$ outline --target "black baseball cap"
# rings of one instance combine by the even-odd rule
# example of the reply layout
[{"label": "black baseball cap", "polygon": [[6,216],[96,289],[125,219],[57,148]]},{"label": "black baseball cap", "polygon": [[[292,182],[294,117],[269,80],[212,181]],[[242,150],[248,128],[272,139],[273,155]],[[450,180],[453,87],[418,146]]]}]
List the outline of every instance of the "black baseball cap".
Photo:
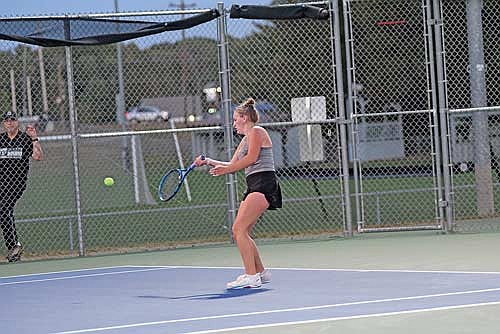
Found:
[{"label": "black baseball cap", "polygon": [[8,111],[3,114],[3,121],[10,120],[17,120],[17,114],[13,111]]}]

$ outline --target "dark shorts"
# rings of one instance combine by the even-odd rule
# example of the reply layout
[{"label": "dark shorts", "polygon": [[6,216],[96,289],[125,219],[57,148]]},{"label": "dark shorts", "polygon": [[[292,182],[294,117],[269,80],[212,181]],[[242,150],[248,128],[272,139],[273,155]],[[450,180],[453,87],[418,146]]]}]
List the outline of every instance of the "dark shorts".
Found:
[{"label": "dark shorts", "polygon": [[252,174],[246,177],[247,189],[243,195],[243,199],[244,201],[249,193],[255,192],[263,193],[269,204],[268,210],[275,210],[282,207],[282,198],[281,191],[278,180],[276,176],[275,172],[271,171],[267,172],[260,172]]}]

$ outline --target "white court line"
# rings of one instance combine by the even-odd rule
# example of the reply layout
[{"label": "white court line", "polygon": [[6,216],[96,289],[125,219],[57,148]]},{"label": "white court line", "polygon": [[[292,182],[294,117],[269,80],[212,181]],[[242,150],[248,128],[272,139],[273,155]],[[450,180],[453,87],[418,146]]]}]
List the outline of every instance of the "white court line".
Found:
[{"label": "white court line", "polygon": [[145,272],[161,270],[170,269],[169,267],[157,267],[155,268],[139,269],[133,270],[129,270],[113,272],[102,273],[88,274],[69,276],[63,277],[58,277],[42,279],[35,279],[22,281],[18,281],[10,282],[0,283],[0,287],[1,286],[32,283],[39,282],[66,280],[78,278],[82,278],[114,275],[132,273]]},{"label": "white court line", "polygon": [[362,315],[341,317],[327,318],[321,319],[300,321],[276,323],[270,324],[248,326],[236,327],[221,329],[201,331],[181,333],[184,334],[205,334],[234,331],[239,330],[263,328],[294,325],[310,324],[312,323],[329,322],[345,320],[357,319],[398,315],[417,313],[421,313],[433,311],[447,310],[467,308],[494,305],[500,305],[500,302],[491,302],[487,303],[482,303],[463,305],[440,307],[416,310],[402,311]]},{"label": "white court line", "polygon": [[[469,271],[437,270],[416,270],[394,269],[367,269],[345,268],[308,268],[286,267],[271,267],[270,270],[299,271],[321,271],[354,272],[385,272],[408,273],[432,273],[465,274],[483,274],[500,275],[500,272],[480,271]],[[103,270],[119,268],[146,268],[167,269],[184,269],[182,268],[191,269],[244,269],[240,266],[198,266],[176,265],[160,266],[162,265],[122,265],[120,266],[100,267],[69,270],[37,273],[0,277],[0,279],[4,279],[31,276],[39,276],[53,274],[62,274],[82,271]],[[77,278],[80,276],[75,276],[73,277]],[[71,276],[67,278],[72,278]]]},{"label": "white court line", "polygon": [[[54,274],[69,273],[82,271],[103,270],[120,268],[133,267],[131,268],[138,267],[140,266],[137,266],[121,265],[123,266],[98,267],[92,268],[86,268],[69,270],[59,271],[48,272],[36,273],[17,275],[0,277],[0,279],[15,278],[19,277],[34,276],[38,276]],[[142,267],[153,267],[151,266],[141,266]]]},{"label": "white court line", "polygon": [[183,266],[175,265],[171,266],[153,265],[120,265],[122,266],[99,267],[68,270],[57,271],[36,273],[8,276],[1,276],[0,279],[6,279],[22,277],[33,276],[39,276],[57,274],[73,273],[74,272],[98,270],[104,270],[120,268],[157,268],[161,269],[180,268],[185,268],[208,269],[240,269],[243,267],[214,267],[206,266],[208,267],[202,266]]},{"label": "white court line", "polygon": [[[36,279],[21,281],[0,283],[0,286],[41,282],[61,280],[90,277],[103,276],[119,274],[134,273],[170,269],[243,269],[240,267],[204,266],[185,266],[181,265],[165,266],[155,266],[151,265],[147,266],[133,265],[122,265],[124,266],[104,267],[90,268],[61,271],[50,272],[12,276],[0,277],[2,279],[35,276],[40,276],[52,274],[63,274],[83,271],[102,270],[121,268],[146,268],[148,269],[143,269],[120,271],[115,272],[78,275],[62,277],[42,279]],[[406,273],[431,273],[454,274],[475,274],[496,275],[500,275],[500,272],[461,271],[426,270],[408,270],[386,269],[347,269],[325,268],[304,268],[280,267],[278,268],[268,268],[271,270],[298,271],[322,271],[345,272],[383,272]]]},{"label": "white court line", "polygon": [[[500,288],[491,288],[493,289],[488,289],[465,291],[449,293],[415,296],[385,299],[373,300],[354,302],[334,304],[305,307],[251,312],[230,314],[211,316],[177,319],[159,321],[124,325],[113,326],[97,328],[92,328],[77,330],[52,333],[50,334],[70,334],[94,332],[110,330],[133,328],[158,325],[196,321],[228,318],[248,316],[269,314],[301,311],[312,310],[350,306],[370,304],[389,302],[421,299],[470,294],[500,291]],[[401,311],[399,312],[391,312],[397,314],[411,311]],[[500,304],[500,301],[491,303]],[[211,333],[209,332],[198,332],[201,333]],[[472,305],[481,305],[479,304],[469,304]],[[460,306],[465,307],[466,304]]]},{"label": "white court line", "polygon": [[[488,271],[464,271],[442,270],[416,270],[394,269],[367,269],[345,268],[308,268],[286,267],[271,267],[266,269],[272,270],[297,271],[323,271],[346,272],[384,272],[407,273],[433,273],[456,274],[483,274],[500,275],[500,272]],[[243,267],[210,266],[199,266],[177,265],[172,265],[167,268],[206,269],[243,269]],[[139,267],[149,267],[147,266],[136,266]],[[159,266],[148,266],[151,267],[161,267]],[[128,267],[134,267],[133,265]]]}]

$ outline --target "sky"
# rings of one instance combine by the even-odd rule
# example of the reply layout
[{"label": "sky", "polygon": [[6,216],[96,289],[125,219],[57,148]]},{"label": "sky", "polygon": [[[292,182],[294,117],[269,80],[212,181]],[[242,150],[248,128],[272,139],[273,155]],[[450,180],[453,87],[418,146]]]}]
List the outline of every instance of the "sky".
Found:
[{"label": "sky", "polygon": [[[98,14],[115,13],[115,0],[11,0],[7,6],[0,6],[0,17],[35,17],[55,15]],[[186,9],[197,9],[216,8],[219,1],[224,3],[226,8],[230,8],[231,4],[271,5],[272,0],[116,0],[118,7],[118,12],[144,12],[159,11],[178,10],[181,2],[184,2]],[[180,34],[168,33],[170,34],[162,34],[161,38],[168,40],[181,38]],[[253,31],[253,27],[249,25],[247,29],[240,29],[232,32],[236,36]],[[187,36],[194,35],[198,36],[201,31],[194,28],[186,31]],[[140,40],[134,40],[141,47],[146,47],[150,45],[146,38],[146,41]],[[155,21],[150,16],[146,19]],[[1,44],[0,49],[4,49]],[[217,34],[214,32],[211,36]],[[143,42],[147,44],[142,45]]]},{"label": "sky", "polygon": [[[111,13],[115,11],[115,0],[14,0],[9,2],[8,5],[0,6],[0,17],[34,16],[73,14]],[[143,11],[166,10],[173,10],[178,9],[178,5],[182,0],[117,0],[119,12],[132,12]],[[196,8],[216,8],[217,4],[221,0],[184,0],[187,9]],[[225,6],[229,8],[231,4],[252,4],[267,5],[271,3],[271,0],[260,0],[242,1],[234,0],[233,1],[223,0]],[[197,4],[194,6],[187,6],[192,4]]]}]

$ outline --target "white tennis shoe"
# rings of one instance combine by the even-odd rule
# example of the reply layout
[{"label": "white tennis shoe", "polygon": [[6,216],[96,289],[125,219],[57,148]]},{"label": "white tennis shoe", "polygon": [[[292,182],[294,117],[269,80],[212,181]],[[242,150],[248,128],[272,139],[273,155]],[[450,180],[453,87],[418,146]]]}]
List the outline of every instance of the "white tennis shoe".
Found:
[{"label": "white tennis shoe", "polygon": [[244,274],[237,277],[238,278],[234,281],[227,283],[227,289],[231,289],[252,288],[257,288],[261,286],[261,278],[260,273],[256,273],[258,274],[252,275]]},{"label": "white tennis shoe", "polygon": [[[268,283],[271,281],[272,277],[270,270],[266,269],[263,270],[265,271],[260,272],[261,283],[264,284]],[[239,276],[238,275],[237,280],[241,280],[246,275],[244,274],[243,274]]]},{"label": "white tennis shoe", "polygon": [[264,271],[260,273],[260,277],[262,285],[270,282],[272,277],[270,270],[266,269]]}]

